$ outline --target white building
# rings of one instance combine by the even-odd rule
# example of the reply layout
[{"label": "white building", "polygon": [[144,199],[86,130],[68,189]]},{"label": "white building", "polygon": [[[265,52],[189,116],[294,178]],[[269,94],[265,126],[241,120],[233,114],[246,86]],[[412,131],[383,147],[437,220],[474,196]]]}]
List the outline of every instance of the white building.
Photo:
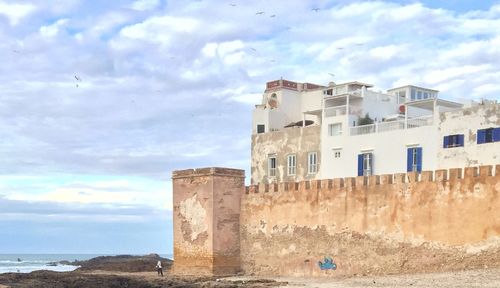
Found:
[{"label": "white building", "polygon": [[414,86],[408,86],[390,89],[386,93],[371,91],[372,85],[358,82],[352,82],[340,84],[331,83],[327,86],[281,80],[267,82],[261,105],[257,105],[253,113],[252,158],[252,183],[268,182],[298,181],[306,179],[324,179],[365,175],[397,173],[483,165],[500,163],[500,107],[496,102],[477,104],[465,107],[461,104],[438,98],[438,91]]}]

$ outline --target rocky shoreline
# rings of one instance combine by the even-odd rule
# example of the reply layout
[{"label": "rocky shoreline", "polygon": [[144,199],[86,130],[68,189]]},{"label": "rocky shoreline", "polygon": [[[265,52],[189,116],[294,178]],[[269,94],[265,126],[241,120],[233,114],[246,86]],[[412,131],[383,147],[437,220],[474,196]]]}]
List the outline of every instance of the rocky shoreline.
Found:
[{"label": "rocky shoreline", "polygon": [[[51,265],[73,265],[81,267],[71,272],[58,272],[42,270],[29,273],[10,273],[0,274],[0,288],[9,287],[15,288],[20,287],[55,288],[72,287],[79,288],[96,287],[105,288],[126,287],[149,288],[177,287],[276,287],[287,283],[263,279],[230,281],[215,277],[184,277],[174,276],[169,273],[173,261],[155,254],[141,256],[122,255],[114,256],[102,256],[83,261],[63,261],[51,263]],[[165,273],[165,277],[158,277],[155,269],[156,263],[161,260]]]}]

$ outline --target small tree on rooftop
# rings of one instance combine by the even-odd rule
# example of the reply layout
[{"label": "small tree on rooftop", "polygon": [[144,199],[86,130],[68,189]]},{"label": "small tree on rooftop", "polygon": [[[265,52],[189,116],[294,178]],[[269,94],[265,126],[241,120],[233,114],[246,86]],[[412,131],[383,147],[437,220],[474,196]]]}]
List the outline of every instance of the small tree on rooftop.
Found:
[{"label": "small tree on rooftop", "polygon": [[367,125],[375,123],[373,122],[375,121],[371,118],[370,117],[368,113],[366,113],[364,117],[360,117],[358,121],[359,126],[363,125]]}]

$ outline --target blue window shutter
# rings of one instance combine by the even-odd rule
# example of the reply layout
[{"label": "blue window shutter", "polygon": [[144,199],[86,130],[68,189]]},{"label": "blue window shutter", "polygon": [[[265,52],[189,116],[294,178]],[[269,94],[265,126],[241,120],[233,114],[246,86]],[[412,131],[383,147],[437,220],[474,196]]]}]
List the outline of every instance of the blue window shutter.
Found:
[{"label": "blue window shutter", "polygon": [[478,130],[477,131],[477,144],[481,144],[485,143],[486,133],[485,129],[480,129]]},{"label": "blue window shutter", "polygon": [[358,176],[363,176],[363,154],[359,154],[358,157]]},{"label": "blue window shutter", "polygon": [[417,171],[420,172],[422,171],[422,148],[420,147],[416,148],[415,148],[417,152]]},{"label": "blue window shutter", "polygon": [[444,136],[443,144],[443,148],[447,148],[448,146],[449,140],[449,136]]},{"label": "blue window shutter", "polygon": [[411,172],[412,170],[413,162],[412,164],[413,160],[413,148],[408,148],[407,151],[407,172]]},{"label": "blue window shutter", "polygon": [[496,143],[496,141],[500,141],[500,127],[496,128],[495,128],[493,132],[493,139]]},{"label": "blue window shutter", "polygon": [[462,134],[458,135],[458,143],[460,147],[463,147],[464,145],[464,136],[465,135]]}]

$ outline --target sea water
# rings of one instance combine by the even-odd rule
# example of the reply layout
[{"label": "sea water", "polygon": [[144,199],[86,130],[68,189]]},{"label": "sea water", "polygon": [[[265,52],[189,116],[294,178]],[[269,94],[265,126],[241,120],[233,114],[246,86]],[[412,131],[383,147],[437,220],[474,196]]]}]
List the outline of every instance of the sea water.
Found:
[{"label": "sea water", "polygon": [[[93,254],[0,254],[0,273],[7,273],[11,272],[18,273],[27,273],[38,270],[46,270],[62,272],[72,271],[78,268],[80,266],[66,265],[60,264],[57,262],[65,260],[71,262],[76,260],[80,261],[89,259],[100,256],[111,256],[113,255]],[[160,255],[163,257],[172,259],[172,255]],[[56,267],[50,263],[57,263]]]}]

